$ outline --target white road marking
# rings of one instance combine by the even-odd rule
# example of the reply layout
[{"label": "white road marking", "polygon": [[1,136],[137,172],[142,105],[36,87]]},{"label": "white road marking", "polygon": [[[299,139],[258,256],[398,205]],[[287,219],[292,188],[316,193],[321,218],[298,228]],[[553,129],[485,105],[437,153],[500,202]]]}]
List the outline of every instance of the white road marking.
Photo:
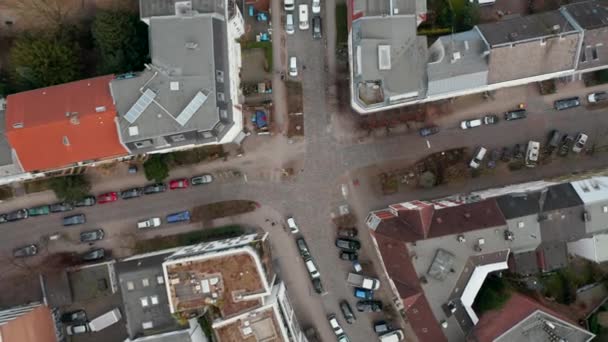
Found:
[{"label": "white road marking", "polygon": [[431,146],[431,145],[429,140],[426,140],[427,146],[430,150]]},{"label": "white road marking", "polygon": [[246,184],[248,181],[247,174],[243,174],[243,176]]}]

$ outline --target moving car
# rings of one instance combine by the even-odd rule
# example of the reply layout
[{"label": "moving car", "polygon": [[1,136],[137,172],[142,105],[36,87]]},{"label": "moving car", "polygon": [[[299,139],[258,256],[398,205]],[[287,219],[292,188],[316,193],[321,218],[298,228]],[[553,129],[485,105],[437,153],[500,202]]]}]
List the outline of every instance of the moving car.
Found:
[{"label": "moving car", "polygon": [[521,119],[525,119],[527,115],[526,114],[526,110],[524,109],[516,109],[518,110],[514,110],[506,112],[504,115],[505,120],[510,121]]},{"label": "moving car", "polygon": [[153,183],[155,184],[150,184],[145,186],[143,189],[143,194],[147,195],[151,194],[155,194],[165,192],[167,187],[166,184],[162,183]]},{"label": "moving car", "polygon": [[93,261],[97,260],[102,259],[105,257],[105,251],[102,247],[98,249],[94,249],[87,252],[83,254],[82,255],[81,257],[83,261]]},{"label": "moving car", "polygon": [[310,252],[306,243],[304,239],[303,238],[299,238],[295,240],[300,254],[303,258],[309,258],[310,256]]},{"label": "moving car", "polygon": [[340,325],[335,314],[331,314],[327,316],[329,323],[334,333],[337,337],[344,335],[344,331]]},{"label": "moving car", "polygon": [[315,14],[319,14],[321,11],[321,0],[312,0],[312,13]]},{"label": "moving car", "polygon": [[17,258],[28,257],[36,255],[38,252],[38,247],[34,244],[24,246],[20,247],[13,250],[13,256]]},{"label": "moving car", "polygon": [[313,38],[314,39],[321,39],[322,37],[322,24],[321,17],[319,16],[314,16],[312,20],[313,28],[312,32]]},{"label": "moving car", "polygon": [[17,221],[28,218],[28,210],[26,209],[19,209],[14,211],[13,211],[6,214],[6,220],[9,222]]},{"label": "moving car", "polygon": [[73,210],[73,206],[71,204],[64,202],[59,203],[51,204],[49,207],[51,213],[53,213],[64,212]]},{"label": "moving car", "polygon": [[132,188],[130,189],[124,190],[120,192],[120,198],[124,200],[140,197],[143,193],[143,189],[141,188]]},{"label": "moving car", "polygon": [[188,187],[189,185],[189,180],[185,178],[181,178],[183,179],[179,179],[171,180],[169,183],[169,188],[172,190],[179,189],[183,189]]},{"label": "moving car", "polygon": [[604,91],[599,91],[601,92],[597,92],[589,94],[587,98],[589,103],[596,104],[594,103],[602,102],[608,100],[608,93]]},{"label": "moving car", "polygon": [[557,100],[554,102],[554,106],[556,110],[563,110],[572,108],[580,106],[580,101],[579,97],[570,97],[572,98],[568,98]]},{"label": "moving car", "polygon": [[474,169],[478,168],[483,160],[488,150],[483,147],[478,147],[471,161],[470,162],[469,166]]},{"label": "moving car", "polygon": [[186,210],[186,211],[179,212],[167,215],[166,217],[167,223],[176,223],[180,222],[189,221],[190,219],[190,212]]},{"label": "moving car", "polygon": [[564,135],[562,139],[562,140],[558,154],[563,157],[567,156],[573,145],[575,141],[573,137],[569,135]]},{"label": "moving car", "polygon": [[77,215],[72,215],[64,217],[63,220],[63,225],[65,226],[69,226],[82,224],[86,223],[86,218],[84,214],[75,214]]},{"label": "moving car", "polygon": [[346,251],[340,251],[339,256],[340,259],[350,261],[356,260],[358,259],[358,255],[356,252]]},{"label": "moving car", "polygon": [[108,203],[116,201],[118,197],[116,192],[110,192],[108,193],[102,194],[98,196],[97,201],[100,204]]},{"label": "moving car", "polygon": [[588,139],[588,137],[587,135],[583,133],[579,133],[576,138],[575,141],[572,151],[575,153],[580,153],[584,147]]},{"label": "moving car", "polygon": [[339,305],[345,320],[348,324],[352,324],[356,319],[351,307],[347,301],[346,300],[342,300]]},{"label": "moving car", "polygon": [[298,233],[299,231],[299,229],[296,223],[295,222],[294,218],[290,216],[291,217],[288,217],[286,221],[289,229],[292,234]]},{"label": "moving car", "polygon": [[301,4],[298,6],[299,22],[299,29],[301,30],[305,30],[309,29],[308,16],[308,5],[306,4]]},{"label": "moving car", "polygon": [[439,132],[439,127],[435,126],[431,126],[429,127],[421,128],[419,131],[420,136],[424,137],[429,136],[435,134]]},{"label": "moving car", "polygon": [[339,248],[343,250],[354,251],[358,250],[362,247],[361,246],[360,242],[356,240],[344,238],[339,238],[335,240],[335,245]]},{"label": "moving car", "polygon": [[87,323],[80,323],[82,324],[71,325],[66,327],[66,331],[67,335],[74,335],[79,334],[86,333],[90,331],[89,327]]},{"label": "moving car", "polygon": [[291,35],[295,33],[294,21],[294,17],[292,13],[287,13],[286,16],[286,21],[285,30],[287,34]]},{"label": "moving car", "polygon": [[540,145],[540,143],[535,141],[529,141],[526,154],[525,165],[528,167],[535,167],[538,161]]},{"label": "moving car", "polygon": [[191,178],[191,185],[199,185],[208,184],[212,182],[213,182],[213,176],[210,174],[202,174],[204,175],[196,176]]},{"label": "moving car", "polygon": [[356,307],[359,312],[378,312],[382,310],[382,302],[375,300],[361,300],[356,303]]},{"label": "moving car", "polygon": [[289,60],[289,67],[288,72],[289,70],[289,76],[293,77],[297,77],[298,75],[297,63],[297,59],[295,56],[291,56]]},{"label": "moving car", "polygon": [[161,219],[157,217],[155,218],[151,218],[146,220],[140,221],[137,224],[138,229],[152,228],[159,227],[161,224]]},{"label": "moving car", "polygon": [[96,204],[96,200],[94,196],[87,196],[75,202],[74,205],[76,207],[85,207],[92,206]]},{"label": "moving car", "polygon": [[101,229],[95,229],[97,230],[84,231],[80,233],[80,242],[84,243],[87,242],[91,242],[101,240],[104,238],[104,231]]},{"label": "moving car", "polygon": [[28,216],[33,216],[48,215],[50,212],[50,206],[46,205],[41,205],[43,206],[39,206],[28,209]]},{"label": "moving car", "polygon": [[460,127],[463,129],[467,129],[481,126],[482,124],[482,120],[480,119],[473,119],[469,120],[465,120],[461,122]]},{"label": "moving car", "polygon": [[490,114],[485,116],[484,116],[482,120],[485,125],[489,125],[496,124],[498,123],[499,119],[497,115]]},{"label": "moving car", "polygon": [[86,322],[87,320],[86,312],[83,310],[77,310],[75,311],[67,312],[61,315],[61,319],[60,317],[61,322],[66,323],[77,323]]}]

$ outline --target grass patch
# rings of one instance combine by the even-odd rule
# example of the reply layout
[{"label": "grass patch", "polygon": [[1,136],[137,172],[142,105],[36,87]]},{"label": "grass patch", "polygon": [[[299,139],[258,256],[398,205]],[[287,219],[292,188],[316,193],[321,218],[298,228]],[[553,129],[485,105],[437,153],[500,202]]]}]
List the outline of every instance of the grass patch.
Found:
[{"label": "grass patch", "polygon": [[37,180],[25,182],[23,184],[26,193],[33,193],[51,190],[51,184],[50,179],[40,179],[42,180]]},{"label": "grass patch", "polygon": [[214,160],[223,157],[225,154],[222,145],[211,145],[198,148],[170,153],[169,165],[174,166],[183,166],[195,164],[203,162],[209,160]]},{"label": "grass patch", "polygon": [[268,41],[254,42],[256,41],[240,41],[242,51],[243,50],[254,49],[258,48],[263,49],[266,61],[265,71],[269,72],[273,70],[273,59],[272,42]]},{"label": "grass patch", "polygon": [[480,315],[487,311],[499,309],[507,302],[511,295],[511,292],[509,287],[504,279],[496,276],[488,276],[484,282],[483,285],[474,301],[473,306],[474,310]]},{"label": "grass patch", "polygon": [[346,4],[344,3],[342,4],[337,4],[335,10],[336,34],[336,39],[337,47],[347,44],[348,35],[347,16],[348,13]]},{"label": "grass patch", "polygon": [[544,288],[543,293],[546,297],[554,298],[556,302],[563,304],[568,305],[574,302],[576,298],[576,289],[573,285],[569,280],[565,272],[559,271],[543,277],[541,279]]},{"label": "grass patch", "polygon": [[218,202],[205,205],[199,206],[193,208],[191,218],[192,222],[210,221],[216,219],[245,213],[253,211],[256,207],[256,203],[252,201],[242,200],[232,200],[228,201]]},{"label": "grass patch", "polygon": [[233,225],[210,229],[200,230],[186,233],[137,241],[134,248],[136,253],[146,253],[165,249],[194,244],[207,241],[211,241],[235,237],[244,234],[244,229],[240,226],[234,225]]},{"label": "grass patch", "polygon": [[13,197],[14,196],[13,189],[9,186],[0,186],[0,200],[5,200]]}]

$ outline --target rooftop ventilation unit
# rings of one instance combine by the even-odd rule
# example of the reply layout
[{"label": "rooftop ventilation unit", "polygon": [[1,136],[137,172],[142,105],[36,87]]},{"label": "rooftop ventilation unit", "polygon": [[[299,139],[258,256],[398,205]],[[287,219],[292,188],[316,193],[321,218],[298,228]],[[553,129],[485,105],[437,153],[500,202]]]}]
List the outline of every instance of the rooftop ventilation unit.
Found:
[{"label": "rooftop ventilation unit", "polygon": [[460,59],[461,59],[461,53],[458,51],[457,51],[452,54],[451,64],[452,63],[454,63]]},{"label": "rooftop ventilation unit", "polygon": [[190,50],[194,50],[198,48],[198,43],[192,42],[187,42],[185,45],[186,48]]},{"label": "rooftop ventilation unit", "polygon": [[389,45],[379,45],[378,48],[378,52],[379,70],[390,70],[391,68],[391,59],[390,55],[391,51],[391,46]]},{"label": "rooftop ventilation unit", "polygon": [[178,91],[180,89],[180,85],[178,81],[171,81],[170,84],[170,90],[173,91]]},{"label": "rooftop ventilation unit", "polygon": [[128,128],[129,136],[137,136],[139,133],[138,126],[131,126]]},{"label": "rooftop ventilation unit", "polygon": [[157,94],[150,89],[146,89],[145,91],[139,98],[136,102],[129,110],[124,117],[129,123],[135,122],[139,117],[148,107],[153,101]]},{"label": "rooftop ventilation unit", "polygon": [[191,1],[180,1],[175,3],[175,15],[178,16],[183,16],[188,15],[193,12],[192,11],[192,5]]}]

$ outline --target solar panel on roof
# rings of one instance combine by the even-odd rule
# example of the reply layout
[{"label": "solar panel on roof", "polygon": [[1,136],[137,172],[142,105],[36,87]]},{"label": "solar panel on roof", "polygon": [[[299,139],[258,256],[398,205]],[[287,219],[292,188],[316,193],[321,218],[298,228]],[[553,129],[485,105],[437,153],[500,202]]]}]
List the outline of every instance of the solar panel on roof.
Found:
[{"label": "solar panel on roof", "polygon": [[136,102],[129,110],[124,117],[129,123],[133,123],[147,108],[151,104],[153,100],[156,96],[156,93],[150,89],[146,89],[145,91],[139,98]]},{"label": "solar panel on roof", "polygon": [[207,100],[208,96],[199,91],[193,98],[190,102],[181,112],[176,119],[176,120],[180,125],[184,126],[198,110],[204,103]]}]

